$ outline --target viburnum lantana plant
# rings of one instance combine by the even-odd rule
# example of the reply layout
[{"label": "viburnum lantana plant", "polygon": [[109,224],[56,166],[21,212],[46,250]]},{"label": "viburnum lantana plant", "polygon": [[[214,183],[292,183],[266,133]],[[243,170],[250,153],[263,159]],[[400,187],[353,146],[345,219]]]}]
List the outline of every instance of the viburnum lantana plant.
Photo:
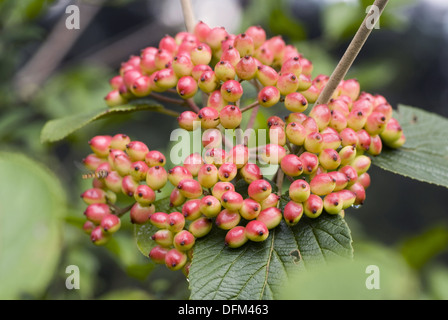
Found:
[{"label": "viburnum lantana plant", "polygon": [[[171,168],[166,168],[167,156],[138,140],[133,140],[124,134],[94,136],[89,142],[92,152],[84,160],[85,167],[96,172],[92,187],[81,195],[86,204],[84,229],[96,245],[104,244],[120,229],[121,220],[128,211],[131,223],[138,225],[150,225],[152,229],[149,257],[173,270],[181,269],[188,276],[197,240],[206,238],[213,229],[221,230],[223,249],[234,250],[269,239],[270,233],[279,228],[296,228],[303,219],[317,220],[329,215],[344,217],[346,210],[363,204],[371,181],[368,172],[372,158],[381,154],[383,147],[399,148],[407,141],[400,124],[394,116],[392,107],[384,96],[363,92],[355,79],[341,80],[328,103],[315,104],[330,78],[326,75],[312,76],[313,64],[294,47],[286,44],[280,36],[267,38],[265,29],[253,25],[239,35],[230,34],[222,27],[211,28],[203,22],[198,22],[191,33],[181,32],[161,39],[158,47],[143,47],[140,56],[132,56],[122,64],[118,75],[110,80],[111,90],[105,99],[109,107],[114,108],[144,97],[184,106],[188,109],[177,116],[178,126],[185,131],[202,130],[202,151],[189,154],[183,162]],[[235,145],[227,139],[224,130],[240,130],[244,113],[250,113],[246,129],[252,129],[259,108],[285,108],[290,113],[284,118],[272,115],[267,122],[269,143],[250,147],[246,138]],[[168,185],[173,186],[167,206],[159,207],[158,191]],[[134,202],[124,209],[116,205],[117,194],[125,194]],[[275,169],[270,180],[262,173],[265,166]],[[242,102],[251,100],[246,91],[256,93],[255,101],[243,106]],[[202,96],[203,106],[198,106],[194,99]],[[247,82],[251,90],[244,89]]]}]

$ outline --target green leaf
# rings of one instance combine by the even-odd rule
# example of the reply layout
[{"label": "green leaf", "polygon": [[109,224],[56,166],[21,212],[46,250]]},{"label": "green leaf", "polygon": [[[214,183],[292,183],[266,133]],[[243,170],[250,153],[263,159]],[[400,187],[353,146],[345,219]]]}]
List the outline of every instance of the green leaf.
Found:
[{"label": "green leaf", "polygon": [[0,299],[18,299],[25,294],[38,295],[42,293],[54,275],[58,263],[61,250],[62,226],[63,218],[66,213],[66,195],[57,178],[46,168],[21,154],[15,153],[0,152],[0,177],[2,177],[0,184],[0,271]]},{"label": "green leaf", "polygon": [[282,221],[279,226],[271,230],[268,239],[260,243],[250,242],[237,249],[228,248],[224,244],[225,231],[215,228],[206,237],[198,239],[195,245],[193,258],[189,274],[189,280],[191,292],[191,299],[245,299],[249,300],[260,299],[277,299],[291,275],[298,271],[303,271],[334,259],[349,258],[353,256],[350,231],[344,220],[339,216],[332,216],[325,214],[316,219],[310,219],[304,216],[297,225],[291,228]]},{"label": "green leaf", "polygon": [[145,104],[127,105],[117,107],[91,111],[72,115],[62,118],[48,121],[42,129],[40,139],[42,143],[59,141],[75,131],[85,126],[94,121],[115,115],[130,113],[140,111],[149,111],[165,113],[169,113],[169,111],[165,110],[163,106],[155,103],[149,104],[143,103]]},{"label": "green leaf", "polygon": [[448,136],[448,119],[421,109],[409,106],[399,105],[398,111],[394,113],[394,117],[398,120],[406,136],[406,142],[400,149],[390,149],[385,147],[380,155],[372,159],[373,164],[391,172],[421,181],[434,184],[448,188],[448,141],[446,137]]}]

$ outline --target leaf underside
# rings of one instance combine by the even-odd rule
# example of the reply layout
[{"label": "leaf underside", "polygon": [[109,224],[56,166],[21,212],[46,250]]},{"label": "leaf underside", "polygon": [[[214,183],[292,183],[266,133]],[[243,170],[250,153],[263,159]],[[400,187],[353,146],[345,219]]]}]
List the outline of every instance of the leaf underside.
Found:
[{"label": "leaf underside", "polygon": [[403,105],[399,105],[398,111],[394,113],[394,117],[398,120],[403,129],[406,138],[406,142],[401,148],[397,149],[383,148],[382,152],[379,156],[373,157],[372,163],[385,170],[424,182],[446,187],[448,188],[448,119],[421,109]]},{"label": "leaf underside", "polygon": [[164,108],[162,105],[154,103],[144,103],[136,102],[139,104],[131,105],[126,105],[110,108],[91,111],[72,115],[62,118],[48,121],[42,129],[40,139],[42,143],[51,142],[55,142],[63,139],[72,133],[94,121],[106,118],[112,115],[125,114],[140,111],[148,111],[161,112]]}]

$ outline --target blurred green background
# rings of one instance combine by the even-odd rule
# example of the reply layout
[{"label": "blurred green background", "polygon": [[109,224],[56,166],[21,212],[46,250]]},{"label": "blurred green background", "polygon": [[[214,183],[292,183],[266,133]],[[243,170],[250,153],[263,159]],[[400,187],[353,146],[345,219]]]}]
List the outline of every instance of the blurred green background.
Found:
[{"label": "blurred green background", "polygon": [[[147,112],[110,118],[92,123],[57,143],[42,144],[39,138],[43,125],[49,120],[89,110],[106,108],[103,98],[109,90],[108,80],[117,73],[120,63],[147,46],[157,46],[160,38],[184,29],[179,1],[131,0],[87,1],[0,0],[0,299],[188,299],[188,283],[181,272],[173,272],[154,264],[140,253],[135,244],[132,225],[125,220],[122,231],[105,247],[95,247],[81,230],[85,205],[78,197],[91,183],[81,179],[82,172],[77,165],[90,151],[87,141],[94,135],[126,133],[133,139],[146,142],[151,149],[167,151],[170,133],[177,125],[169,116]],[[285,289],[286,298],[315,298],[448,299],[448,212],[446,204],[448,190],[389,173],[375,167],[370,170],[372,180],[365,205],[359,210],[347,210],[346,218],[354,239],[355,256],[359,255],[358,265],[384,263],[382,289],[373,295],[360,294],[366,274],[354,281],[350,267],[342,266],[338,279],[331,273],[299,280],[293,287]],[[362,90],[384,95],[395,108],[399,103],[418,107],[448,117],[448,4],[443,0],[392,0],[380,20],[380,30],[374,30],[348,75],[359,80]],[[281,34],[287,42],[295,45],[315,65],[313,76],[331,73],[365,15],[367,6],[374,1],[300,0],[244,0],[238,1],[192,0],[196,17],[212,26],[225,26],[229,32],[240,33],[250,25],[262,25],[270,36]],[[68,30],[65,25],[67,5],[79,6],[81,22],[80,30]],[[65,285],[68,265],[78,265],[81,277],[79,290],[68,290]],[[330,282],[335,281],[334,286],[345,290],[329,290],[321,284]],[[263,110],[265,118],[274,113],[285,114],[284,110]],[[343,286],[352,280],[353,286]]]}]

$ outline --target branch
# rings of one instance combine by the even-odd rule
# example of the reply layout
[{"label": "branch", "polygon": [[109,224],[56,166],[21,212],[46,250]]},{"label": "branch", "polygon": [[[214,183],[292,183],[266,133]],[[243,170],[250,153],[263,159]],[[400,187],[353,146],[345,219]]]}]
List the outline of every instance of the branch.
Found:
[{"label": "branch", "polygon": [[195,25],[195,21],[194,14],[190,0],[181,0],[182,10],[186,27],[186,28],[189,33],[193,33]]},{"label": "branch", "polygon": [[[337,87],[344,78],[363,46],[370,34],[373,28],[368,28],[366,24],[371,18],[371,16],[376,12],[373,10],[367,14],[367,15],[354,37],[348,47],[346,51],[333,72],[329,80],[316,101],[315,105],[328,103]],[[379,10],[379,18],[388,2],[388,0],[375,0],[373,6],[377,6]]]}]

